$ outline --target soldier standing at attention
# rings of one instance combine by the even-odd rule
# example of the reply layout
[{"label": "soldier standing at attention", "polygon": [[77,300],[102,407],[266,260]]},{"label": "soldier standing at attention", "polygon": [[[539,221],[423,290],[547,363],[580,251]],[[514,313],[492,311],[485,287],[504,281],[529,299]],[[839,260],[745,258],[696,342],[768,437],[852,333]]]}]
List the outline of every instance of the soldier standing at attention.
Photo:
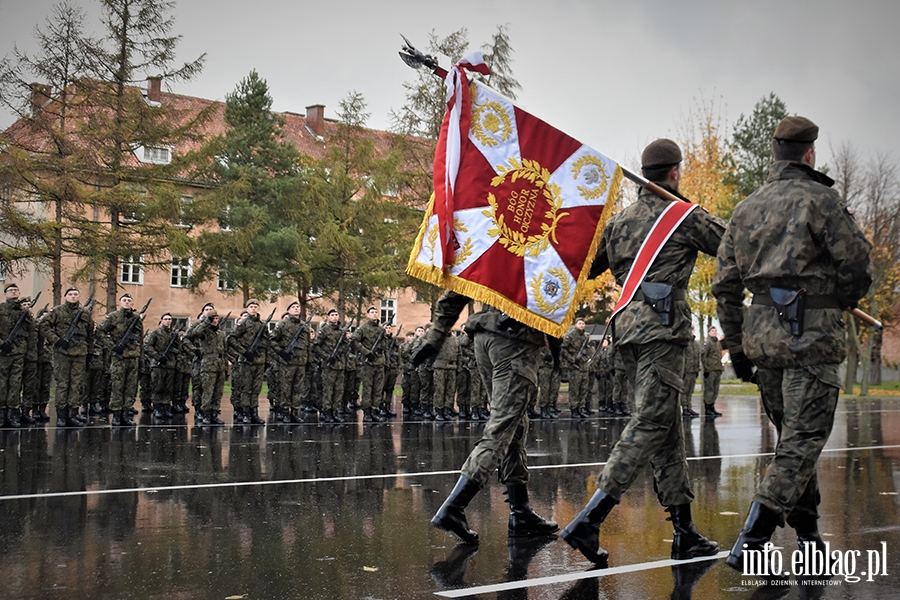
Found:
[{"label": "soldier standing at attention", "polygon": [[[110,351],[110,408],[113,412],[113,425],[134,425],[134,422],[123,412],[133,406],[137,396],[141,351],[141,342],[143,338],[143,327],[141,319],[134,311],[134,301],[131,295],[126,293],[119,298],[119,309],[110,313],[106,317],[97,327],[97,335]],[[137,316],[137,320],[129,333],[128,328]],[[146,389],[149,399],[150,389]]]},{"label": "soldier standing at attention", "polygon": [[183,346],[186,354],[191,355],[191,402],[195,412],[195,424],[199,424],[202,420],[201,410],[202,402],[202,387],[201,364],[202,359],[199,348],[194,345],[192,341],[192,334],[200,325],[204,323],[206,315],[215,310],[213,303],[205,303],[197,317],[197,320],[188,327],[183,338]]},{"label": "soldier standing at attention", "polygon": [[177,393],[175,385],[176,369],[176,358],[180,349],[180,341],[177,333],[172,330],[172,317],[170,313],[163,313],[159,323],[159,327],[150,332],[144,342],[144,353],[151,367],[152,400],[154,408],[154,417],[172,419],[173,396]]},{"label": "soldier standing at attention", "polygon": [[346,365],[349,348],[344,329],[339,322],[341,316],[337,310],[331,309],[327,314],[325,322],[321,327],[313,343],[313,355],[321,367],[323,387],[322,404],[322,421],[340,423],[344,422],[341,412],[344,394],[344,382]]},{"label": "soldier standing at attention", "polygon": [[[219,316],[214,308],[210,308],[197,324],[186,333],[185,338],[196,349],[200,356],[200,363],[199,367],[202,390],[202,397],[198,413],[200,425],[224,425],[223,421],[218,417],[220,408],[228,366],[226,355],[226,345],[225,334],[219,329]],[[193,400],[196,408],[196,396]]]},{"label": "soldier standing at attention", "polygon": [[[462,467],[460,477],[450,494],[431,521],[433,526],[452,533],[468,544],[478,544],[478,534],[469,528],[464,511],[472,499],[487,483],[493,472],[499,470],[499,481],[506,485],[510,508],[508,537],[530,537],[551,535],[560,529],[556,522],[546,520],[531,509],[527,487],[529,476],[526,459],[525,440],[528,425],[527,410],[537,393],[538,368],[547,342],[544,334],[512,319],[495,308],[485,305],[482,310],[469,317],[465,325],[466,332],[474,338],[476,361],[489,395],[492,409],[482,436],[470,453]],[[452,327],[470,299],[454,292],[445,292],[436,305],[431,326],[413,357],[413,365],[419,365],[436,356],[448,339]]]},{"label": "soldier standing at attention", "polygon": [[452,412],[456,393],[456,372],[459,360],[459,344],[456,336],[452,334],[446,337],[439,351],[436,355],[433,364],[434,390],[433,394],[434,415],[435,421],[450,421],[454,419]]},{"label": "soldier standing at attention", "polygon": [[[259,316],[259,301],[250,298],[245,307],[247,316],[235,329],[229,337],[230,347],[236,357],[233,363],[232,386],[240,389],[240,394],[236,401],[234,422],[259,425],[266,422],[258,416],[258,403],[263,383],[268,358],[269,338],[268,331],[262,330],[266,325]],[[257,337],[259,341],[252,356],[247,354]]]},{"label": "soldier standing at attention", "polygon": [[[559,535],[595,564],[606,565],[608,553],[598,545],[599,527],[648,463],[652,469],[658,500],[670,514],[675,529],[671,557],[676,560],[715,555],[719,546],[701,535],[692,522],[691,509],[692,494],[689,483],[679,399],[682,389],[685,347],[690,338],[691,315],[685,292],[699,251],[714,256],[726,224],[699,207],[694,207],[670,233],[651,263],[638,290],[614,321],[614,344],[634,385],[636,410],[613,449],[601,475],[597,491],[576,518]],[[631,268],[660,215],[673,204],[642,188],[638,200],[613,217],[606,226],[590,274],[593,279],[609,269],[623,288]],[[672,140],[660,139],[647,146],[642,154],[642,171],[645,177],[676,195],[681,175],[682,152]]]},{"label": "soldier standing at attention", "polygon": [[372,410],[380,400],[384,382],[385,357],[387,346],[385,335],[385,331],[379,324],[378,309],[374,306],[370,306],[366,311],[367,319],[354,333],[351,339],[354,350],[360,357],[358,374],[362,387],[361,407],[363,411],[363,422],[381,422],[385,419]]},{"label": "soldier standing at attention", "polygon": [[699,416],[699,413],[692,409],[692,395],[700,369],[700,359],[701,351],[699,343],[696,339],[693,339],[694,331],[692,328],[692,339],[688,344],[685,359],[683,386],[681,401],[682,409],[682,416],[691,418]]},{"label": "soldier standing at attention", "polygon": [[69,287],[64,294],[64,303],[53,308],[41,324],[41,331],[48,343],[54,346],[54,379],[55,391],[54,402],[57,414],[57,427],[80,427],[84,425],[78,414],[86,368],[86,358],[91,340],[93,320],[88,309],[83,310],[79,301],[80,293],[77,288]]},{"label": "soldier standing at attention", "polygon": [[591,354],[591,350],[589,346],[589,336],[584,332],[585,326],[585,319],[578,318],[566,333],[563,339],[561,351],[563,366],[567,368],[568,373],[569,397],[569,405],[573,418],[586,418],[588,414],[586,408],[586,403],[589,391],[589,374],[587,362]]},{"label": "soldier standing at attention", "polygon": [[[277,357],[279,376],[279,397],[287,414],[283,414],[283,422],[295,424],[305,422],[299,412],[302,402],[303,381],[306,376],[306,368],[309,357],[310,336],[304,320],[300,317],[301,309],[299,302],[295,301],[288,306],[288,317],[279,322],[272,334],[272,341],[273,350]],[[289,352],[288,347],[296,337],[293,350]]]},{"label": "soldier standing at attention", "polygon": [[418,398],[418,379],[411,367],[410,360],[415,340],[417,339],[414,331],[408,331],[405,335],[405,340],[400,348],[401,372],[402,372],[401,385],[402,393],[401,397],[402,413],[405,419],[411,417]]},{"label": "soldier standing at attention", "polygon": [[[847,339],[841,312],[864,297],[872,282],[871,245],[838,193],[830,189],[834,181],[815,169],[818,127],[805,117],[794,116],[783,119],[774,131],[773,152],[775,160],[765,184],[737,205],[721,243],[712,289],[718,303],[718,316],[736,373],[742,380],[749,380],[755,363],[763,405],[779,436],[774,457],[754,497],[744,526],[725,563],[741,571],[743,550],[759,550],[785,522],[795,529],[802,550],[805,542],[824,550],[817,525],[819,496],[815,465],[831,432],[841,384],[838,369],[847,352]],[[744,289],[754,293],[751,305],[744,308]]]},{"label": "soldier standing at attention", "polygon": [[[22,380],[26,350],[33,325],[33,319],[29,311],[29,304],[19,300],[20,291],[16,284],[12,283],[3,288],[6,299],[0,307],[0,366],[0,427],[5,426],[16,428],[21,426],[19,413],[22,396]],[[16,331],[21,317],[23,320]]]},{"label": "soldier standing at attention", "polygon": [[718,338],[716,327],[710,327],[708,338],[704,342],[702,350],[703,384],[703,401],[705,409],[705,416],[713,418],[723,415],[715,409],[715,402],[718,396],[721,377],[724,367],[722,363],[722,359],[724,352]]}]

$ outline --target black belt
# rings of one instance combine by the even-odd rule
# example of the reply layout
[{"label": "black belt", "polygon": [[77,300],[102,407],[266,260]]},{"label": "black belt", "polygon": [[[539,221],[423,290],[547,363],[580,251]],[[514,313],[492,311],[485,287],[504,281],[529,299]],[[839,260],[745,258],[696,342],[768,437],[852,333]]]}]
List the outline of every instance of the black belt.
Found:
[{"label": "black belt", "polygon": [[[839,302],[834,296],[828,295],[806,295],[805,300],[805,310],[816,309],[843,309]],[[752,300],[751,304],[758,305],[775,307],[776,305],[774,301],[768,293],[761,293],[759,294],[754,294]]]},{"label": "black belt", "polygon": [[[673,299],[677,301],[687,301],[687,294],[686,290],[682,289],[673,289],[672,294]],[[631,301],[642,301],[645,299],[643,291],[639,288],[634,295]]]}]

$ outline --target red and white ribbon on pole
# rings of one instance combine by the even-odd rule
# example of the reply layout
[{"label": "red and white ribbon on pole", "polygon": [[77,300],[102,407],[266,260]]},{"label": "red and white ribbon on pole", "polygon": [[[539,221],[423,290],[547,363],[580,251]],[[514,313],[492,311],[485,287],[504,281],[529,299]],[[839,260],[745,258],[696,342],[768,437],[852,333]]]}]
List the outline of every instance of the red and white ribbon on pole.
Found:
[{"label": "red and white ribbon on pole", "polygon": [[486,76],[490,74],[490,70],[485,63],[481,52],[474,52],[455,64],[449,71],[445,80],[448,110],[442,124],[434,165],[435,213],[438,218],[442,256],[442,263],[444,270],[453,263],[454,246],[452,236],[454,207],[453,199],[463,146],[467,143],[471,116],[471,101],[466,71],[473,71]]},{"label": "red and white ribbon on pole", "polygon": [[672,201],[663,211],[657,219],[641,246],[635,259],[626,277],[620,298],[614,308],[609,321],[612,322],[616,315],[630,303],[646,276],[656,257],[666,242],[683,221],[697,205],[682,201]]}]

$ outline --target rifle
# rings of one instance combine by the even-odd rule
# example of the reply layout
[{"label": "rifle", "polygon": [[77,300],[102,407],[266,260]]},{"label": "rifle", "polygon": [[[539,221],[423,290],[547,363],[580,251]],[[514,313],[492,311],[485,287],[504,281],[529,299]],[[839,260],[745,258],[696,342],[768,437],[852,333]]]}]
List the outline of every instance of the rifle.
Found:
[{"label": "rifle", "polygon": [[6,339],[0,347],[0,354],[6,355],[12,352],[13,346],[16,342],[18,338],[23,337],[27,338],[28,334],[21,329],[23,325],[26,317],[30,315],[30,306],[33,306],[37,301],[41,294],[40,291],[31,302],[29,309],[23,309],[16,323],[8,335]]},{"label": "rifle", "polygon": [[393,350],[396,341],[399,337],[402,331],[402,323],[398,328],[397,332],[393,336],[389,345],[387,353],[388,359],[390,359],[391,353]]},{"label": "rifle", "polygon": [[378,335],[375,341],[372,346],[366,354],[366,362],[371,363],[375,355],[375,352],[379,344],[383,338],[385,333],[384,327],[382,326]]},{"label": "rifle", "polygon": [[[302,326],[297,329],[290,342],[285,348],[278,352],[278,355],[286,362],[292,358],[294,353],[298,348],[302,349],[303,345],[298,347],[297,343],[299,339],[300,334],[305,331],[305,326]],[[306,319],[305,324],[308,325],[317,312],[313,310],[309,317]]]},{"label": "rifle", "polygon": [[122,356],[127,346],[131,344],[134,339],[133,333],[135,328],[148,308],[153,299],[151,297],[138,314],[135,315],[130,322],[123,336],[113,348],[113,350],[117,355]]},{"label": "rifle", "polygon": [[177,329],[175,331],[163,352],[157,361],[159,365],[164,365],[167,363],[169,354],[172,350],[180,332],[184,330],[185,322]]},{"label": "rifle", "polygon": [[224,318],[225,319],[220,319],[219,323],[218,328],[221,329],[227,321],[233,311],[229,311]]},{"label": "rifle", "polygon": [[251,362],[256,359],[259,353],[259,346],[260,346],[263,333],[268,330],[268,325],[273,317],[277,308],[273,308],[269,316],[263,325],[258,331],[252,343],[242,354],[243,358],[248,362]]},{"label": "rifle", "polygon": [[93,291],[85,303],[74,316],[66,332],[55,344],[60,353],[67,355],[72,342],[72,337],[85,335],[87,334],[78,329],[78,324],[84,312],[91,309],[94,303]]},{"label": "rifle", "polygon": [[352,319],[345,327],[341,329],[340,334],[338,341],[329,358],[325,361],[329,366],[334,364],[337,358],[340,349],[346,337],[346,334],[352,326],[353,321]]},{"label": "rifle", "polygon": [[[590,337],[589,335],[585,333],[585,339],[577,354],[576,355],[576,359],[580,358],[585,349],[590,341]],[[593,358],[593,354],[592,357],[590,358]]]},{"label": "rifle", "polygon": [[49,303],[47,303],[37,314],[35,318],[36,320],[41,318],[42,316],[48,312],[49,308]]}]

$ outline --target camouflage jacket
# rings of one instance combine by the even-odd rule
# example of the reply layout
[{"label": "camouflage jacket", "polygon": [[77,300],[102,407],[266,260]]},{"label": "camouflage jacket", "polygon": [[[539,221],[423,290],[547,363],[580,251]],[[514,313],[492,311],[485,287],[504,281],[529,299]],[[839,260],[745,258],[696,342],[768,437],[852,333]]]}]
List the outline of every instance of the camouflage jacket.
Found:
[{"label": "camouflage jacket", "polygon": [[[350,344],[349,340],[345,338],[338,349],[338,343],[342,336],[346,336],[344,329],[340,323],[335,323],[325,322],[319,331],[313,343],[313,348],[315,360],[319,362],[324,369],[325,367],[337,370],[345,370]],[[329,366],[328,361],[331,357],[334,353],[334,361]]]},{"label": "camouflage jacket", "polygon": [[[638,200],[613,217],[606,226],[590,274],[591,279],[610,269],[619,285],[623,285],[641,246],[657,219],[670,202],[657,196],[646,189],[642,189]],[[688,215],[660,250],[644,281],[669,284],[676,290],[686,290],[699,251],[715,257],[726,224],[699,206]],[[672,326],[662,326],[660,315],[645,301],[635,299],[616,317],[613,329],[617,344],[635,343],[639,344],[657,341],[684,344],[691,339],[691,315],[687,300],[675,299]]]},{"label": "camouflage jacket", "polygon": [[[377,321],[367,319],[354,333],[351,338],[352,345],[354,352],[360,356],[360,365],[364,360],[367,364],[374,365],[384,365],[388,341],[387,335]],[[374,357],[367,356],[371,351],[374,355]]]},{"label": "camouflage jacket", "polygon": [[585,343],[589,338],[588,334],[574,326],[571,326],[563,338],[561,349],[562,366],[568,369],[583,370],[587,370],[588,367],[587,362],[593,353],[593,349],[589,342]]},{"label": "camouflage jacket", "polygon": [[185,335],[184,339],[189,341],[200,355],[200,372],[223,372],[227,370],[226,341],[225,334],[206,317],[197,322],[196,327],[191,327]]},{"label": "camouflage jacket", "polygon": [[290,360],[286,361],[278,355],[278,359],[282,364],[299,365],[305,365],[309,362],[310,350],[310,335],[305,321],[299,317],[289,316],[278,323],[272,333],[271,342],[275,354],[287,349],[296,334],[297,338]]},{"label": "camouflage jacket", "polygon": [[471,370],[476,368],[476,366],[473,341],[471,336],[466,333],[459,336],[458,341],[460,348],[460,368],[471,371]]},{"label": "camouflage jacket", "polygon": [[744,308],[744,288],[755,294],[768,294],[771,287],[805,289],[809,295],[833,296],[842,307],[854,306],[867,292],[872,282],[871,245],[838,193],[830,188],[834,181],[802,163],[778,161],[772,167],[766,183],[737,205],[719,248],[717,268],[712,287],[726,346],[729,350],[743,348],[745,354],[759,366],[777,368],[840,363],[846,356],[847,343],[841,308],[806,309],[804,333],[798,337],[792,335],[788,324],[781,320],[775,307],[756,304]]},{"label": "camouflage jacket", "polygon": [[437,355],[435,357],[433,368],[440,369],[456,370],[459,363],[459,346],[457,338],[452,334],[447,336]]},{"label": "camouflage jacket", "polygon": [[21,301],[17,300],[7,300],[0,305],[0,344],[5,342],[17,323],[24,310],[27,313],[17,334],[15,339],[10,340],[11,346],[10,351],[6,356],[20,356],[25,355],[28,345],[28,340],[33,328],[33,317],[28,311],[21,306]]},{"label": "camouflage jacket", "polygon": [[[111,350],[123,339],[131,322],[138,313],[132,309],[127,310],[120,308],[110,313],[101,321],[96,330],[97,338],[107,348]],[[121,357],[126,358],[137,358],[141,356],[141,342],[143,338],[143,324],[139,317],[124,347]]]},{"label": "camouflage jacket", "polygon": [[401,340],[395,340],[395,334],[387,335],[386,333],[385,337],[387,341],[386,358],[385,368],[389,371],[399,372],[402,362],[400,352],[400,345]]},{"label": "camouflage jacket", "polygon": [[[45,315],[41,322],[40,331],[51,346],[55,346],[66,334],[77,313],[82,307],[80,303],[71,304],[66,302],[53,308],[49,314]],[[57,348],[56,351],[66,355],[75,357],[88,355],[92,333],[91,325],[92,321],[90,311],[86,310],[81,313],[75,332],[71,337],[69,347],[65,350]]]},{"label": "camouflage jacket", "polygon": [[[151,331],[145,339],[144,346],[144,353],[149,362],[151,367],[161,367],[173,369],[177,367],[177,359],[180,348],[180,339],[177,338],[178,334],[173,327],[165,327],[161,326]],[[170,348],[164,364],[159,364],[160,358],[167,348]],[[171,341],[171,349],[169,345]]]},{"label": "camouflage jacket", "polygon": [[685,364],[684,369],[685,373],[699,373],[700,369],[701,352],[700,343],[695,339],[688,342],[687,349],[685,353]]},{"label": "camouflage jacket", "polygon": [[258,315],[248,316],[227,337],[228,354],[232,361],[247,362],[256,365],[265,364],[267,360],[267,352],[269,345],[269,333],[263,330],[256,352],[256,357],[251,361],[247,361],[242,354],[251,347],[259,331],[266,326]]},{"label": "camouflage jacket", "polygon": [[703,342],[702,351],[701,365],[704,372],[724,371],[724,367],[722,361],[722,346],[719,339],[710,336]]}]

